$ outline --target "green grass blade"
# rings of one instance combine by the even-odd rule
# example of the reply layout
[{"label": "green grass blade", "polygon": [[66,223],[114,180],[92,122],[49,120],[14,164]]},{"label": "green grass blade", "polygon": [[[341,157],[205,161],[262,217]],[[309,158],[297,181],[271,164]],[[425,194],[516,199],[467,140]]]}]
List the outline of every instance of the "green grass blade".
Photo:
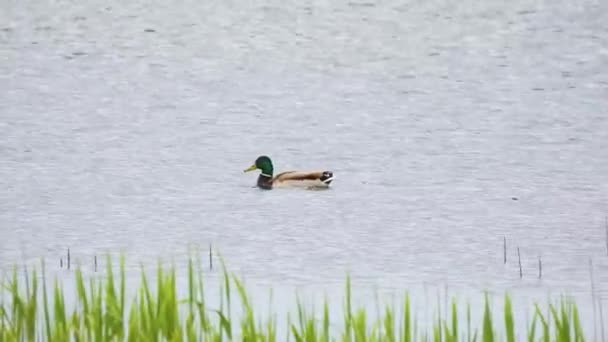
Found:
[{"label": "green grass blade", "polygon": [[528,335],[527,333],[528,338],[528,342],[534,342],[536,339],[536,326],[538,318],[539,317],[535,314],[532,319],[531,325],[528,331]]},{"label": "green grass blade", "polygon": [[512,304],[510,299],[508,295],[505,295],[505,300],[504,298],[505,304],[504,308],[505,328],[508,342],[514,342],[515,340],[515,332],[513,316]]},{"label": "green grass blade", "polygon": [[489,306],[489,301],[487,293],[485,296],[484,312],[483,317],[483,329],[482,333],[483,339],[484,342],[490,342],[494,341],[494,334],[492,322],[491,312]]},{"label": "green grass blade", "polygon": [[403,332],[402,341],[409,342],[413,341],[412,340],[412,333],[411,310],[411,306],[410,301],[409,294],[406,293],[403,305],[404,314],[403,315]]}]

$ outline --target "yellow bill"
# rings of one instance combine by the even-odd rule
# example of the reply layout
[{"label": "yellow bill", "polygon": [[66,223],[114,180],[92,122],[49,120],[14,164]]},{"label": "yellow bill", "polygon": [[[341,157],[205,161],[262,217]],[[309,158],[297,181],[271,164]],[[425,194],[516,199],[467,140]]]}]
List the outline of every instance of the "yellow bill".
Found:
[{"label": "yellow bill", "polygon": [[252,165],[248,168],[242,171],[245,172],[249,172],[257,169],[256,165],[254,164]]}]

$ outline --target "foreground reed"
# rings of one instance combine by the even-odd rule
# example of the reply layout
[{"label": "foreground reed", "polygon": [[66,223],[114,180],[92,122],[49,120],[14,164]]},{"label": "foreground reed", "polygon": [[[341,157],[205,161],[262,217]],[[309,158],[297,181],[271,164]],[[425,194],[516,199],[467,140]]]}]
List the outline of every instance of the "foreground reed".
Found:
[{"label": "foreground reed", "polygon": [[[57,280],[48,292],[43,265],[41,281],[34,270],[29,274],[25,271],[25,279],[20,281],[16,269],[3,283],[0,299],[0,341],[69,341],[288,341],[510,341],[584,341],[576,304],[563,298],[558,304],[549,303],[547,313],[535,305],[534,314],[526,328],[517,330],[510,298],[506,294],[501,314],[492,313],[486,295],[481,322],[473,327],[470,307],[466,306],[466,315],[458,314],[462,308],[452,301],[448,318],[437,317],[428,329],[421,329],[414,320],[410,300],[407,294],[398,306],[387,305],[373,317],[364,308],[355,308],[352,300],[350,278],[346,279],[343,314],[339,319],[330,315],[329,305],[326,300],[320,313],[308,309],[297,299],[295,319],[286,318],[285,335],[278,336],[276,315],[262,319],[257,315],[246,290],[239,278],[223,270],[219,292],[219,306],[212,307],[205,292],[203,273],[190,259],[188,264],[186,293],[183,298],[178,297],[175,268],[165,269],[159,265],[155,274],[156,286],[152,286],[145,272],[141,272],[141,283],[126,308],[124,259],[120,259],[119,273],[116,277],[108,256],[105,278],[91,278],[87,283],[79,267],[75,271],[75,294],[66,294],[62,285]],[[231,302],[236,294],[239,304],[240,317],[233,317]],[[71,309],[66,306],[66,295],[73,296],[75,304]]]}]

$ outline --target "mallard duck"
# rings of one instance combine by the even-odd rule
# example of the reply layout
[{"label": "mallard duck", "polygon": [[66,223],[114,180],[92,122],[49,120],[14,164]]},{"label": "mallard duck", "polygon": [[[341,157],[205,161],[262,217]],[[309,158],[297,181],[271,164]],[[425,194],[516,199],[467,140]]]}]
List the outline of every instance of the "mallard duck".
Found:
[{"label": "mallard duck", "polygon": [[262,170],[257,181],[257,187],[268,190],[277,187],[302,187],[310,189],[321,188],[328,188],[333,179],[333,171],[286,171],[273,176],[273,165],[271,159],[267,156],[259,156],[255,161],[255,163],[242,172],[249,172],[257,169]]}]

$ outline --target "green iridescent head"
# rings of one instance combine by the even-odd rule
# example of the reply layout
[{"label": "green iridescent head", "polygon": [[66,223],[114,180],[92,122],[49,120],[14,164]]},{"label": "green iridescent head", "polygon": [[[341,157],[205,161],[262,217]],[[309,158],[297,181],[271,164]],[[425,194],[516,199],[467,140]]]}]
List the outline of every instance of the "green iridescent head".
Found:
[{"label": "green iridescent head", "polygon": [[249,172],[258,169],[260,169],[262,173],[266,175],[271,176],[273,175],[273,167],[272,162],[270,158],[266,156],[260,156],[256,159],[255,163],[248,168],[243,171],[245,172]]}]

